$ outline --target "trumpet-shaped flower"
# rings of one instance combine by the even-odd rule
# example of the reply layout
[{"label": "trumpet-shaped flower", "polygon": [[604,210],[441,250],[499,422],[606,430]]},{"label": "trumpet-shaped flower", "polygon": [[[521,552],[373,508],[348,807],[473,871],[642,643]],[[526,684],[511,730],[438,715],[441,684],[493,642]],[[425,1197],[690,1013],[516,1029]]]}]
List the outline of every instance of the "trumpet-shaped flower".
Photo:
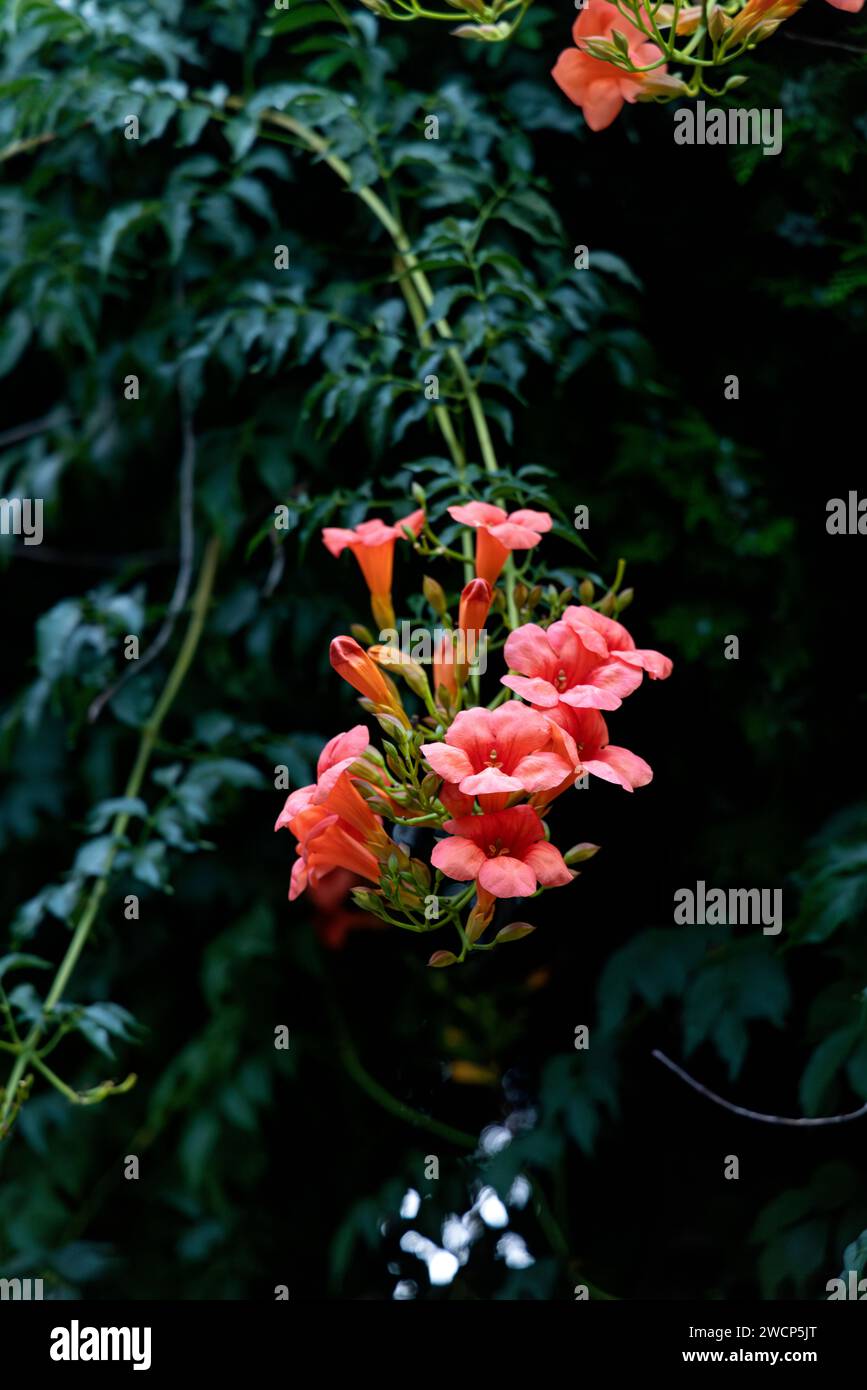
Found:
[{"label": "trumpet-shaped flower", "polygon": [[393,845],[379,819],[353,784],[349,769],[360,764],[369,746],[368,729],[360,724],[327,742],[317,763],[317,782],[298,789],[289,795],[275,824],[275,831],[286,827],[298,842],[299,859],[293,869],[289,899],[294,899],[310,883],[317,883],[335,868],[343,867],[373,882],[379,882],[379,859],[388,855]]},{"label": "trumpet-shaped flower", "polygon": [[511,669],[520,674],[503,676],[502,683],[532,704],[549,712],[562,705],[575,708],[617,709],[624,698],[641,684],[641,671],[631,664],[612,658],[604,638],[590,626],[576,627],[560,619],[546,629],[532,623],[523,625],[511,633],[505,644],[505,657]]},{"label": "trumpet-shaped flower", "polygon": [[551,529],[552,519],[548,513],[524,509],[508,514],[501,508],[489,503],[472,502],[467,504],[449,506],[448,511],[453,519],[476,530],[476,573],[478,578],[487,580],[490,585],[494,585],[511,551],[530,549],[538,543],[542,535]]},{"label": "trumpet-shaped flower", "polygon": [[395,617],[391,601],[394,547],[396,540],[407,540],[406,529],[418,537],[426,516],[421,508],[390,525],[379,518],[372,518],[351,529],[328,527],[322,530],[322,540],[332,555],[338,556],[347,548],[351,550],[359,564],[371,595],[371,605],[374,618],[381,628],[394,627]]},{"label": "trumpet-shaped flower", "polygon": [[630,792],[652,781],[652,770],[645,760],[625,748],[609,744],[607,724],[601,714],[595,709],[574,709],[561,706],[555,711],[547,711],[551,725],[553,751],[569,766],[568,775],[552,793],[540,792],[531,799],[531,804],[540,809],[574,784],[578,778],[588,773],[615,784]]},{"label": "trumpet-shaped flower", "polygon": [[672,661],[657,651],[649,649],[636,649],[634,640],[623,625],[587,606],[568,606],[563,614],[563,620],[580,634],[592,631],[602,637],[610,655],[628,666],[645,671],[651,679],[667,679],[673,668]]},{"label": "trumpet-shaped flower", "polygon": [[335,671],[363,696],[371,702],[377,712],[386,712],[397,718],[408,728],[409,723],[396,689],[393,683],[352,637],[340,636],[333,639],[330,646],[330,662]]},{"label": "trumpet-shaped flower", "polygon": [[597,55],[596,43],[613,45],[613,32],[617,29],[626,41],[629,58],[636,67],[645,67],[659,62],[663,52],[642,31],[607,0],[589,0],[573,25],[572,34],[576,47],[561,52],[552,71],[553,79],[569,99],[581,108],[587,124],[594,132],[604,129],[616,119],[625,104],[659,95],[673,95],[686,88],[680,79],[668,76],[664,63],[648,72],[631,72]]},{"label": "trumpet-shaped flower", "polygon": [[549,790],[560,785],[569,774],[569,766],[552,747],[552,725],[543,715],[516,701],[511,701],[493,711],[477,707],[459,713],[448,730],[444,741],[422,745],[421,750],[431,768],[468,799],[467,811],[476,796],[484,812],[502,810],[513,796]]},{"label": "trumpet-shaped flower", "polygon": [[533,894],[539,884],[546,887],[561,886],[571,881],[572,876],[559,851],[545,840],[543,824],[532,807],[524,805],[500,811],[464,817],[446,822],[444,827],[449,837],[439,841],[432,852],[431,863],[448,877],[460,881],[476,880],[479,889],[497,898],[526,897]]}]

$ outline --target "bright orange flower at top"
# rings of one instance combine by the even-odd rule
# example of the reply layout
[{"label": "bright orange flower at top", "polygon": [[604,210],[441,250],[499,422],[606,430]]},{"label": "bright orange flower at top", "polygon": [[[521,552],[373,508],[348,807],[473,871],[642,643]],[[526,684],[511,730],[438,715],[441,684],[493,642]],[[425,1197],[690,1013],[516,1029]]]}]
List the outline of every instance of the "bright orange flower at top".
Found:
[{"label": "bright orange flower at top", "polygon": [[524,509],[508,514],[504,509],[490,503],[472,502],[448,507],[448,512],[453,519],[476,530],[476,575],[494,586],[511,551],[532,549],[552,526],[552,519],[549,513]]},{"label": "bright orange flower at top", "polygon": [[351,549],[359,564],[371,594],[371,605],[374,619],[381,629],[394,628],[395,618],[391,597],[394,547],[397,540],[407,539],[404,527],[418,537],[425,520],[424,511],[418,510],[390,525],[378,518],[371,518],[352,529],[328,527],[322,530],[322,540],[332,555],[339,556],[345,548]]},{"label": "bright orange flower at top", "polygon": [[390,713],[409,728],[409,721],[402,706],[397,690],[393,683],[351,636],[338,636],[332,640],[330,647],[330,659],[332,667],[365,698],[371,701],[377,711]]},{"label": "bright orange flower at top", "polygon": [[750,0],[734,19],[726,37],[726,46],[730,48],[738,46],[751,37],[757,41],[771,36],[779,25],[797,11],[803,5],[803,0]]},{"label": "bright orange flower at top", "polygon": [[668,76],[664,63],[649,72],[631,72],[592,54],[586,47],[587,41],[601,40],[611,43],[613,30],[618,30],[627,41],[629,57],[637,67],[646,67],[662,58],[662,51],[635,25],[606,0],[590,0],[573,25],[572,35],[576,46],[561,53],[552,71],[554,80],[568,98],[581,108],[587,124],[594,132],[608,127],[618,116],[625,102],[630,104],[659,94],[685,91],[682,80]]}]

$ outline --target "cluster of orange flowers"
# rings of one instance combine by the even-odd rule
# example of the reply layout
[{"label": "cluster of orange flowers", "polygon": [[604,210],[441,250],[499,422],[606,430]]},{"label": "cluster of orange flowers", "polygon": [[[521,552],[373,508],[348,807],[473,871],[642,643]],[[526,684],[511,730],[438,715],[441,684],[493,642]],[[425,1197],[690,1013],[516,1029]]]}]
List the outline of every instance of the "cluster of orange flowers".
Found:
[{"label": "cluster of orange flowers", "polygon": [[[712,46],[713,63],[721,68],[775,33],[780,24],[799,9],[805,0],[748,0],[737,12],[731,3],[685,6],[640,0],[611,3],[607,0],[587,0],[572,28],[574,46],[561,53],[551,73],[561,90],[581,109],[587,123],[595,132],[608,127],[626,104],[641,101],[666,101],[707,91],[714,95],[724,94],[705,85],[706,70],[694,63],[690,81],[669,72],[668,61],[680,61],[689,69],[691,58],[705,50],[695,47],[706,36]],[[860,12],[865,0],[827,0],[837,9]],[[730,78],[723,91],[741,83],[743,77]],[[679,38],[691,40],[682,50],[676,46]]]},{"label": "cluster of orange flowers", "polygon": [[[474,530],[476,538],[475,575],[464,584],[453,621],[443,587],[427,576],[423,591],[438,623],[431,642],[433,682],[416,656],[357,628],[366,645],[348,635],[335,636],[330,645],[331,667],[360,694],[362,709],[375,718],[384,734],[383,754],[371,744],[367,725],[359,724],[329,740],[319,756],[316,781],[289,794],[274,829],[288,829],[297,843],[289,899],[307,890],[336,906],[332,886],[354,884],[354,903],[379,921],[423,933],[451,922],[458,931],[461,952],[436,951],[429,962],[438,967],[462,961],[470,950],[490,948],[529,933],[530,923],[507,924],[491,942],[482,942],[499,899],[530,898],[542,890],[572,883],[575,864],[592,856],[597,847],[583,842],[564,855],[551,843],[545,817],[556,799],[590,774],[630,791],[651,781],[651,767],[630,750],[610,744],[602,711],[614,711],[644,680],[668,677],[672,663],[657,651],[639,649],[615,615],[629,600],[611,591],[595,606],[585,580],[582,605],[570,604],[571,590],[556,594],[547,621],[520,621],[513,575],[510,603],[496,586],[514,551],[532,551],[553,525],[549,513],[524,509],[509,514],[493,503],[473,502],[448,507],[451,519]],[[367,582],[374,620],[393,631],[392,575],[395,543],[429,533],[436,553],[444,553],[420,509],[391,525],[375,518],[352,529],[327,527],[322,538],[332,555],[351,549]],[[481,704],[479,673],[472,670],[472,653],[479,653],[492,609],[508,634],[502,648],[508,668],[489,704]],[[427,860],[410,853],[411,835],[386,832],[384,823],[440,834]],[[521,607],[529,618],[542,589],[520,585]],[[402,679],[423,708],[409,714],[395,679]],[[443,879],[469,887],[442,889]]]}]

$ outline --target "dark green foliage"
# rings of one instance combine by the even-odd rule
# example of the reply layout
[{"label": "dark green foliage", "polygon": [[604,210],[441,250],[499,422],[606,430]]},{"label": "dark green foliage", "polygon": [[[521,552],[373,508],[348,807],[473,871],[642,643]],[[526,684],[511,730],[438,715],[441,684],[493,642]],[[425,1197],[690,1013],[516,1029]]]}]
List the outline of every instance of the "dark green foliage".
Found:
[{"label": "dark green foliage", "polygon": [[[391,1297],[395,1267],[427,1297],[570,1298],[578,1280],[623,1297],[820,1297],[839,1266],[865,1271],[864,1127],[787,1134],[785,1149],[684,1089],[649,1058],[661,1046],[713,1088],[761,1111],[818,1115],[851,1110],[867,1099],[867,810],[863,798],[859,540],[824,535],[824,500],[856,486],[863,350],[863,214],[849,195],[864,174],[863,58],[779,41],[755,60],[755,101],[784,102],[787,140],[778,161],[726,155],[686,175],[671,142],[670,112],[633,108],[616,131],[592,140],[547,77],[572,18],[535,6],[514,43],[491,52],[306,0],[284,13],[240,0],[134,0],[64,8],[28,0],[6,9],[0,88],[0,371],[4,388],[0,491],[45,499],[43,549],[0,539],[5,604],[0,816],[5,922],[0,987],[19,1031],[39,1022],[54,970],[110,857],[111,873],[89,942],[54,1017],[50,1067],[81,1093],[137,1072],[133,1090],[76,1106],[39,1076],[0,1152],[0,1274],[41,1273],[58,1296],[270,1298],[283,1282],[299,1297]],[[288,908],[289,845],[272,834],[283,767],[293,789],[310,781],[322,742],[360,717],[327,665],[327,638],[368,617],[356,571],[323,552],[320,527],[402,514],[419,487],[445,543],[456,537],[444,510],[462,494],[435,415],[438,402],[453,411],[469,491],[508,506],[550,506],[557,523],[544,552],[552,584],[609,583],[622,554],[637,597],[626,618],[640,645],[672,651],[676,672],[622,736],[655,767],[655,783],[632,797],[603,786],[571,811],[576,842],[592,834],[604,850],[488,971],[429,971],[386,930],[352,930],[340,952],[309,901]],[[123,790],[189,621],[189,595],[165,649],[90,722],[91,702],[124,674],[123,639],[141,633],[144,656],[170,607],[178,560],[179,475],[187,428],[194,434],[195,569],[211,534],[223,547],[206,631],[133,796]],[[448,1214],[469,1212],[485,1183],[505,1198],[522,1176],[532,1194],[509,1212],[536,1263],[507,1270],[493,1230],[480,1231],[454,1285],[435,1290],[398,1239],[410,1227],[437,1242]],[[784,887],[785,934],[671,925],[672,893],[695,881]],[[470,429],[468,393],[451,348],[456,345],[482,397],[501,465],[492,487]],[[402,612],[424,612],[408,546],[395,565]],[[407,255],[430,281],[432,303],[407,301]],[[743,1152],[746,1181],[721,1183],[722,1154]],[[340,169],[313,155],[292,121],[311,129]],[[407,1187],[423,1197],[417,1220],[397,1216]],[[743,399],[724,404],[721,380],[738,371]],[[362,191],[400,225],[400,251]],[[591,269],[575,271],[574,247],[591,245]],[[723,659],[725,635],[739,635],[740,662]],[[591,531],[574,530],[576,505],[590,507]],[[141,1158],[140,1181],[123,1178],[127,1155]],[[449,1125],[453,1140],[423,1130],[425,1118]],[[572,1045],[578,1024],[591,1028],[587,1053]],[[503,1144],[475,1148],[492,1126]]]}]

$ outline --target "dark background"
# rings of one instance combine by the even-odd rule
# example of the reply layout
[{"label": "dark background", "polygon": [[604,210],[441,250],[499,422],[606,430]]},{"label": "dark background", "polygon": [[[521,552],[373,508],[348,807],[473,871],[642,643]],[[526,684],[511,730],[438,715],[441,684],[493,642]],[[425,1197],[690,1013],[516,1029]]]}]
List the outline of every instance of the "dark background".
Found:
[{"label": "dark background", "polygon": [[[560,507],[590,506],[588,569],[610,579],[620,555],[637,596],[624,618],[637,641],[674,657],[672,679],[645,685],[609,722],[612,737],[650,761],[655,781],[632,796],[602,783],[558,803],[551,826],[561,848],[585,838],[603,846],[573,887],[533,902],[534,936],[452,971],[427,971],[429,944],[393,931],[352,930],[337,950],[304,901],[288,906],[289,841],[270,832],[283,797],[270,786],[273,764],[287,760],[296,786],[324,738],[356,721],[355,706],[327,665],[327,638],[368,617],[352,562],[290,540],[278,589],[263,597],[269,555],[245,549],[274,502],[254,459],[261,437],[272,457],[285,439],[285,497],[305,497],[385,478],[411,454],[407,444],[373,455],[361,423],[330,445],[299,419],[297,378],[242,377],[228,392],[213,375],[200,400],[199,535],[221,515],[228,525],[215,609],[199,658],[164,734],[160,759],[203,755],[195,719],[218,709],[232,724],[217,750],[259,768],[260,788],[223,786],[205,831],[215,850],[177,858],[170,896],[144,889],[141,923],[123,923],[121,875],[76,977],[74,999],[118,999],[149,1031],[109,1066],[74,1036],[56,1056],[76,1085],[137,1070],[135,1090],[88,1111],[40,1088],[1,1157],[0,1254],[4,1273],[44,1271],[60,1296],[269,1298],[280,1283],[297,1299],[390,1298],[398,1277],[417,1280],[419,1297],[569,1299],[581,1279],[622,1299],[820,1297],[867,1220],[864,1123],[806,1132],[740,1121],[691,1091],[649,1056],[658,1046],[713,1089],[760,1112],[803,1114],[803,1071],[825,1037],[864,1013],[863,869],[833,880],[846,902],[826,940],[809,939],[826,891],[810,843],[836,813],[862,803],[861,537],[828,536],[825,504],[861,483],[864,287],[831,288],[861,242],[863,58],[776,36],[754,59],[749,102],[784,106],[787,138],[780,158],[673,145],[670,109],[631,107],[610,131],[592,137],[562,98],[567,128],[532,131],[534,158],[570,239],[620,255],[642,283],[627,312],[644,345],[636,379],[620,381],[602,352],[561,386],[543,362],[531,367],[506,462],[546,464]],[[16,550],[4,568],[4,905],[9,913],[70,865],[92,802],[119,793],[135,748],[131,718],[83,726],[87,698],[109,678],[111,650],[62,681],[31,732],[18,716],[34,676],[35,621],[65,597],[145,577],[149,620],[156,623],[173,585],[178,419],[152,411],[100,456],[94,441],[101,369],[33,342],[6,380],[5,429],[67,402],[88,427],[50,440],[65,457],[43,555]],[[414,1185],[426,1199],[415,1226],[436,1240],[442,1218],[467,1209],[479,1181],[508,1181],[508,1162],[490,1169],[378,1105],[347,1064],[347,1040],[369,1074],[403,1104],[471,1134],[530,1109],[535,1123],[510,1151],[543,1192],[560,1238],[528,1208],[512,1218],[538,1262],[525,1273],[507,1273],[486,1234],[451,1287],[430,1290],[420,1263],[398,1251],[400,1195]],[[382,30],[402,80],[432,89],[462,66],[484,101],[498,102],[518,80],[543,81],[572,17],[544,12],[528,46],[482,55],[434,25]],[[362,210],[323,168],[292,152],[292,183],[274,188],[278,213],[321,265],[350,280],[381,274],[381,251]],[[686,927],[678,935],[708,933],[707,952],[673,939],[672,893],[696,883],[784,888],[783,936]],[[122,298],[105,296],[96,353],[115,370],[128,345],[145,360],[149,313],[171,290],[171,272],[151,269],[145,236]],[[744,1063],[712,1039],[709,1000],[686,1062],[684,1030],[695,980],[748,938],[775,973],[746,961],[725,1007],[748,1018]],[[43,178],[57,209],[110,208],[137,180],[121,159],[101,189],[99,139],[94,135],[86,188],[52,165]],[[645,967],[636,967],[626,1015],[607,1027],[604,982],[640,936],[655,929]],[[863,45],[865,25],[812,1],[791,32]],[[831,1067],[815,1098],[820,1114],[855,1109],[867,1096],[856,1075]],[[225,436],[249,439],[230,488],[212,480]],[[48,916],[28,949],[59,960],[67,927]],[[460,1084],[449,1072],[457,1058],[494,1071],[492,1084]],[[14,172],[31,199],[40,191],[39,155],[23,156]],[[574,571],[576,552],[554,536],[544,542],[546,563]],[[207,79],[233,81],[236,54],[217,44]],[[833,829],[825,851],[859,844],[864,808],[854,826]],[[404,554],[395,568],[398,594],[417,589],[418,570]],[[275,1053],[270,1040],[277,1023],[290,1027],[290,1053]],[[123,1157],[141,1154],[142,1179],[124,1182]],[[586,1059],[571,1046],[579,1023],[593,1030]],[[423,1179],[427,1154],[441,1157],[440,1183]],[[740,637],[739,661],[722,658],[727,634]],[[739,400],[723,399],[726,374],[739,376]],[[788,991],[776,1021],[765,990]],[[729,1154],[740,1158],[739,1181],[722,1178]],[[128,557],[163,552],[141,567]]]}]

